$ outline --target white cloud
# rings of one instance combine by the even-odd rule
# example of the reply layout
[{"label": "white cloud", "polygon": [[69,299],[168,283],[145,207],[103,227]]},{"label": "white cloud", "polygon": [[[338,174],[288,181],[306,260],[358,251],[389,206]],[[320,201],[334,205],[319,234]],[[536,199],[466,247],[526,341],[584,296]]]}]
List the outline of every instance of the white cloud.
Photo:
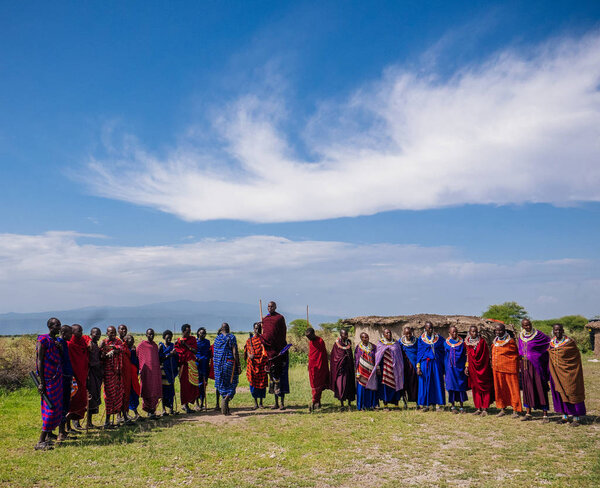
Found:
[{"label": "white cloud", "polygon": [[[309,302],[314,313],[348,316],[361,314],[438,313],[480,313],[487,305],[516,299],[538,317],[548,317],[574,313],[593,315],[599,312],[597,302],[600,287],[598,262],[572,259],[545,261],[527,261],[503,264],[477,262],[461,257],[453,248],[382,244],[361,245],[329,241],[295,241],[273,236],[253,236],[228,240],[211,239],[175,245],[128,247],[94,242],[97,237],[70,232],[50,232],[40,235],[0,234],[0,294],[3,303],[0,312],[54,310],[93,305],[130,305],[175,299],[224,300],[252,303],[259,298],[276,299],[284,310],[300,310]],[[561,297],[554,302],[546,297]]]},{"label": "white cloud", "polygon": [[[536,202],[567,205],[582,201],[600,201],[600,36],[596,33],[583,38],[553,41],[525,54],[505,51],[481,64],[464,68],[449,79],[440,79],[432,73],[410,72],[397,67],[387,69],[381,81],[359,88],[345,103],[323,102],[301,134],[285,134],[282,129],[287,113],[281,100],[260,98],[251,94],[244,95],[215,118],[214,125],[220,136],[212,146],[203,136],[192,150],[187,142],[160,157],[148,153],[130,137],[120,152],[108,147],[112,157],[91,160],[84,178],[97,195],[154,207],[187,220],[237,219],[260,222],[301,221],[370,214],[393,209],[424,209],[467,204],[501,204]],[[300,137],[312,153],[309,160],[298,156],[291,141]]]}]

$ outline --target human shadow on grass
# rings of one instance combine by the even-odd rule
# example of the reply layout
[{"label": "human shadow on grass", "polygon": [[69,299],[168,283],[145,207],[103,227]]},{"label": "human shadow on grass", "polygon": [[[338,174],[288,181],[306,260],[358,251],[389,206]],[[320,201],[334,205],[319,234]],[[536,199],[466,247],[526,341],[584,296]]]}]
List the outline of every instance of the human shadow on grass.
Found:
[{"label": "human shadow on grass", "polygon": [[252,417],[252,416],[283,415],[287,413],[308,413],[308,408],[300,406],[286,406],[286,411],[274,410],[267,408],[254,411],[244,407],[232,408],[232,416],[223,416],[220,411],[211,410],[200,412],[195,412],[188,414],[172,415],[154,420],[146,419],[142,422],[138,421],[129,425],[125,424],[112,429],[98,428],[78,433],[76,439],[68,439],[54,446],[58,448],[120,444],[127,444],[142,441],[149,438],[152,431],[157,431],[171,428],[178,424],[186,422],[202,422],[203,418],[213,424],[217,420],[223,423],[239,418]]},{"label": "human shadow on grass", "polygon": [[160,417],[156,420],[146,419],[143,421],[137,421],[131,424],[123,424],[110,429],[105,429],[101,427],[81,432],[77,434],[77,439],[68,439],[60,443],[55,444],[55,447],[83,446],[98,445],[125,444],[136,442],[148,438],[150,433],[153,431],[171,427],[176,424],[186,420],[189,417],[194,417],[198,414],[193,413],[185,415],[183,414],[176,416]]},{"label": "human shadow on grass", "polygon": [[[180,423],[189,422],[201,422],[204,417],[209,423],[226,423],[231,420],[240,419],[253,416],[260,417],[294,414],[310,414],[308,407],[300,405],[291,405],[286,407],[286,411],[274,410],[269,408],[254,410],[244,407],[232,408],[232,416],[223,416],[219,411],[211,410],[158,418],[154,420],[147,419],[142,422],[136,422],[130,425],[122,425],[114,429],[106,430],[100,428],[79,433],[77,439],[68,439],[60,444],[56,444],[57,448],[126,444],[148,440],[152,431],[168,429]],[[315,413],[331,414],[336,413],[348,413],[347,408],[342,409],[339,405],[331,404],[326,404]],[[387,412],[380,408],[369,412],[376,412],[385,415],[394,414],[394,412],[420,412],[414,408],[405,409],[399,408],[394,408]],[[581,425],[600,423],[600,415],[587,415],[581,419]],[[561,414],[549,413],[550,423],[558,423],[561,418]],[[542,422],[542,412],[533,412],[531,422]],[[499,409],[493,408],[488,408],[489,418],[493,419]],[[450,411],[440,412],[434,412],[434,414],[446,414]],[[351,411],[357,411],[354,405]]]}]

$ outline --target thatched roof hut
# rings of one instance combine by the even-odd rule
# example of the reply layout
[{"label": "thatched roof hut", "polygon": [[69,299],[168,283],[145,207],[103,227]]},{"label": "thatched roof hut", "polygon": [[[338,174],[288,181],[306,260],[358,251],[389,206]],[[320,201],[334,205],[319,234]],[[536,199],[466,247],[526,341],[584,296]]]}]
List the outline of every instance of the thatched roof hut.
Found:
[{"label": "thatched roof hut", "polygon": [[[397,340],[402,334],[403,328],[407,325],[414,327],[415,335],[422,333],[425,322],[430,321],[434,326],[435,331],[443,336],[448,338],[450,326],[456,326],[460,335],[465,337],[472,325],[478,326],[482,335],[490,343],[495,336],[494,330],[497,322],[493,320],[475,316],[422,314],[412,315],[387,317],[375,316],[367,316],[344,319],[342,323],[346,325],[355,327],[355,342],[359,341],[361,332],[367,332],[372,342],[377,341],[383,334],[384,328],[389,328]],[[514,332],[514,326],[506,324],[507,330]]]},{"label": "thatched roof hut", "polygon": [[585,328],[589,330],[590,334],[590,341],[591,347],[595,354],[595,355],[600,357],[600,319],[596,319],[589,322],[585,327]]}]

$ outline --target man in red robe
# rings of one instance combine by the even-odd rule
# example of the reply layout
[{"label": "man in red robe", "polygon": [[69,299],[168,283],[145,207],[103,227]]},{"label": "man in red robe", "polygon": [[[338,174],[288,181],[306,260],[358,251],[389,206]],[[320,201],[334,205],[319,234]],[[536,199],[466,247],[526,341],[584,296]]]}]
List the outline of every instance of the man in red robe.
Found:
[{"label": "man in red robe", "polygon": [[73,334],[71,338],[68,342],[68,349],[75,380],[77,384],[77,389],[70,402],[68,418],[74,421],[75,428],[80,429],[79,420],[84,418],[86,413],[88,403],[87,380],[89,365],[89,357],[87,343],[83,336],[83,328],[78,324],[72,325]]},{"label": "man in red robe", "polygon": [[137,354],[139,359],[140,379],[140,388],[142,400],[142,407],[150,416],[150,418],[157,418],[155,412],[159,401],[162,396],[162,376],[160,366],[160,362],[157,344],[154,341],[155,331],[150,327],[146,332],[146,340],[140,342],[137,349]]},{"label": "man in red robe", "polygon": [[309,342],[308,370],[310,383],[312,391],[312,403],[310,407],[311,411],[321,407],[321,396],[323,391],[329,387],[329,376],[328,355],[325,343],[322,338],[317,336],[313,327],[308,327],[305,334]]},{"label": "man in red robe", "polygon": [[106,416],[104,428],[112,428],[115,426],[111,423],[110,416],[121,412],[123,399],[122,359],[124,346],[121,340],[117,337],[117,332],[115,326],[109,326],[106,332],[107,336],[100,345],[101,357],[104,363],[104,385],[105,407]]},{"label": "man in red robe", "polygon": [[[287,329],[285,318],[280,314],[276,312],[276,303],[272,301],[268,303],[268,315],[263,318],[262,325],[263,331],[260,337],[262,341],[269,360],[269,375],[270,379],[269,390],[275,397],[275,404],[272,409],[278,409],[285,410],[284,400],[285,394],[289,394],[289,381],[288,377],[289,359],[289,355],[287,351],[281,355],[281,353],[287,345],[287,341],[286,337]],[[281,408],[279,405],[279,400],[281,400]]]},{"label": "man in red robe", "polygon": [[[123,391],[122,410],[120,416],[120,420],[126,422],[130,420],[128,415],[131,389],[133,385],[132,380],[132,373],[131,352],[128,347],[124,346],[122,349],[122,371]],[[122,343],[125,344],[125,338],[128,333],[128,329],[125,324],[121,324],[118,328],[119,337]]]},{"label": "man in red robe", "polygon": [[180,366],[179,372],[180,384],[180,394],[181,404],[187,414],[193,411],[188,404],[193,403],[199,396],[199,381],[195,355],[197,347],[196,339],[191,334],[191,325],[185,324],[181,327],[182,333],[182,337],[175,342],[175,346]]}]

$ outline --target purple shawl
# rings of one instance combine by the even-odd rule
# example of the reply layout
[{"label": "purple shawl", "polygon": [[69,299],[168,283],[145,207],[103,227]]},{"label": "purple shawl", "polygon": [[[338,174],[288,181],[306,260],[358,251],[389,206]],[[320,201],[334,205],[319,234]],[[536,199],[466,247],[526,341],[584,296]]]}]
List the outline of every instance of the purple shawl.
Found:
[{"label": "purple shawl", "polygon": [[550,342],[550,338],[542,332],[537,329],[535,336],[527,341],[524,341],[519,334],[518,345],[519,355],[530,362],[544,381],[548,381],[549,377],[549,355],[548,351]]},{"label": "purple shawl", "polygon": [[380,341],[376,344],[375,359],[375,363],[376,367],[372,371],[366,386],[367,389],[372,390],[378,390],[377,371],[377,366],[379,365],[383,358],[385,351],[389,349],[390,351],[393,362],[394,374],[396,387],[396,391],[401,391],[404,387],[404,362],[400,345],[396,342],[390,345],[385,344]]}]

